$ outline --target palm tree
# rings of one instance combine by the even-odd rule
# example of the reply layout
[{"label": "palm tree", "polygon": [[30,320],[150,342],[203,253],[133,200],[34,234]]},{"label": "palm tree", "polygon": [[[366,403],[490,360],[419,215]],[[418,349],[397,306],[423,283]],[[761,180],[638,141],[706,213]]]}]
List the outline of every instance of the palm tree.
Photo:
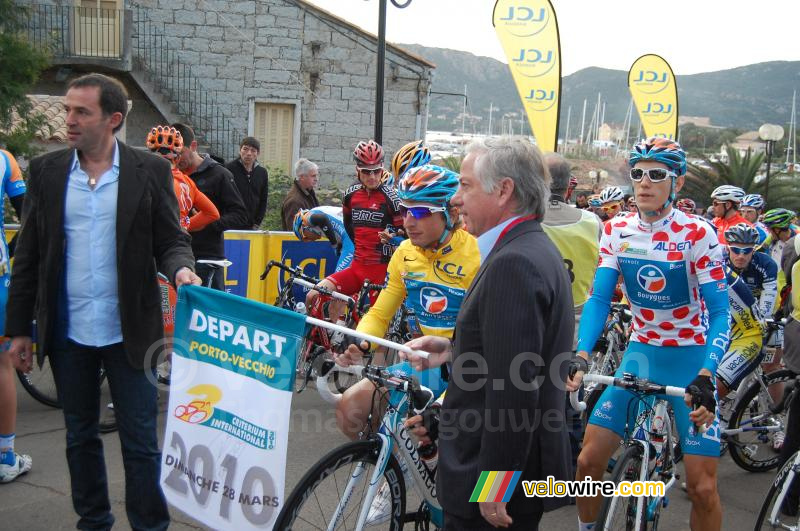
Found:
[{"label": "palm tree", "polygon": [[[710,202],[710,196],[714,189],[723,185],[733,185],[741,188],[747,193],[764,193],[765,183],[760,171],[765,158],[763,153],[754,154],[750,149],[743,157],[735,148],[727,146],[728,163],[724,163],[718,160],[704,159],[705,164],[699,165],[689,163],[684,187],[678,197],[690,197],[702,203]],[[800,207],[800,182],[787,174],[773,174],[770,183],[768,208],[782,207],[797,211]]]}]

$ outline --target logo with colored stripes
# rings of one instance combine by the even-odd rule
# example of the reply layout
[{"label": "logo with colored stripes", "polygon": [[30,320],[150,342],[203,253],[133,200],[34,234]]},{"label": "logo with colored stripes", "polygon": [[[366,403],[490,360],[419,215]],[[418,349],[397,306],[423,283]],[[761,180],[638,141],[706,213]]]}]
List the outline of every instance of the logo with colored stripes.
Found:
[{"label": "logo with colored stripes", "polygon": [[509,502],[521,476],[521,471],[483,471],[480,476],[470,498],[470,502]]}]

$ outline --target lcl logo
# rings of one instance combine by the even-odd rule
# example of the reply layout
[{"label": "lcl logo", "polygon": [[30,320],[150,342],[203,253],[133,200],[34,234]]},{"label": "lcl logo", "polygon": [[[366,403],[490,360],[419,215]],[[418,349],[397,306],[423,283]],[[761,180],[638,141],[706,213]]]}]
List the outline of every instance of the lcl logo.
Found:
[{"label": "lcl logo", "polygon": [[638,83],[666,83],[668,79],[668,72],[660,72],[640,70],[638,78],[633,80],[633,82]]},{"label": "lcl logo", "polygon": [[539,101],[549,101],[555,99],[555,91],[553,90],[548,91],[539,89],[531,89],[528,96],[525,97],[526,100]]},{"label": "lcl logo", "polygon": [[500,17],[499,20],[504,21],[536,22],[541,22],[545,20],[546,16],[546,8],[540,8],[538,14],[533,9],[526,7],[521,7],[509,6],[507,17]]},{"label": "lcl logo", "polygon": [[535,63],[540,63],[547,64],[553,62],[553,50],[549,50],[545,52],[537,49],[520,49],[517,57],[513,59],[514,62]]},{"label": "lcl logo", "polygon": [[673,109],[673,105],[670,103],[665,105],[665,104],[657,102],[649,102],[642,113],[649,114],[668,114],[672,113]]}]

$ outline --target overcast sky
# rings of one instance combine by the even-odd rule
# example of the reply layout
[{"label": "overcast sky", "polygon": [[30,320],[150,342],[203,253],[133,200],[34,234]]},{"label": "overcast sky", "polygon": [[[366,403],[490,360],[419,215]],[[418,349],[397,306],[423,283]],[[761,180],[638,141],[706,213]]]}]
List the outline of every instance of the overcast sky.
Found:
[{"label": "overcast sky", "polygon": [[[552,0],[558,19],[561,41],[563,74],[567,75],[590,65],[627,71],[636,58],[647,53],[655,53],[665,58],[678,75],[720,70],[772,60],[800,60],[800,0],[673,0],[661,3],[638,0]],[[494,0],[412,0],[408,8],[399,9],[388,3],[387,40],[397,43],[416,43],[428,46],[463,50],[479,55],[493,57],[507,63],[491,22]],[[373,33],[377,33],[379,0],[306,0]]]}]

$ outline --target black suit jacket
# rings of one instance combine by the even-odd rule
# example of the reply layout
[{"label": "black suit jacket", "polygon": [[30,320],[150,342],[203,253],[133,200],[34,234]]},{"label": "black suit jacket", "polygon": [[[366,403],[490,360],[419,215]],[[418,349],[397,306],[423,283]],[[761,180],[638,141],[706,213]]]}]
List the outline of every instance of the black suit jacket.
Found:
[{"label": "black suit jacket", "polygon": [[[180,268],[194,266],[189,235],[180,228],[177,205],[170,168],[167,161],[153,154],[134,150],[119,141],[119,174],[116,228],[116,244],[119,304],[124,347],[129,361],[134,368],[143,368],[146,363],[152,365],[156,360],[144,360],[147,348],[164,338],[157,269],[173,277]],[[35,158],[31,162],[22,222],[16,249],[6,313],[6,336],[30,336],[32,319],[37,320],[39,350],[47,354],[52,345],[66,245],[64,230],[64,210],[68,178],[74,150],[66,149]]]},{"label": "black suit jacket", "polygon": [[[542,230],[539,221],[528,220],[517,224],[498,242],[479,270],[462,303],[455,328],[453,365],[441,415],[439,464],[437,486],[439,499],[445,511],[464,518],[481,518],[477,504],[468,501],[482,471],[522,471],[520,480],[541,480],[552,474],[556,480],[570,479],[570,450],[564,417],[565,394],[563,385],[553,381],[551,369],[559,378],[563,377],[561,365],[554,365],[559,354],[569,359],[573,339],[574,317],[570,282],[559,252]],[[565,498],[526,498],[519,484],[507,507],[512,518],[554,509],[568,502]],[[520,353],[538,353],[543,363],[531,361],[533,356]],[[540,381],[536,390],[529,389],[534,381]],[[519,383],[529,384],[525,390]]]}]

